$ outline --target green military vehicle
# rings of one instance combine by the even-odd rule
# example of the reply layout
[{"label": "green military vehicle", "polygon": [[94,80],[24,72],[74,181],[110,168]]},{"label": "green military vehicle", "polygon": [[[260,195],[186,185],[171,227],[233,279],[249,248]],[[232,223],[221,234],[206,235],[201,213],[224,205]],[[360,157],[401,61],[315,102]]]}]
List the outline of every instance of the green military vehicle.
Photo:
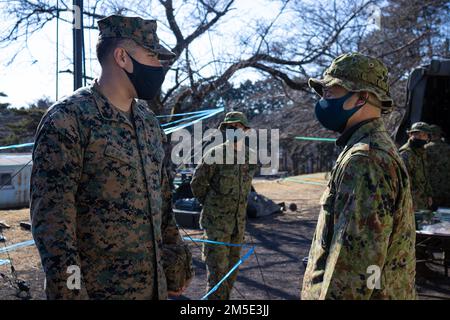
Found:
[{"label": "green military vehicle", "polygon": [[407,88],[407,99],[406,112],[402,121],[396,133],[396,141],[399,145],[403,145],[407,139],[406,131],[413,123],[421,121],[438,125],[442,128],[447,141],[450,139],[450,60],[432,60],[430,64],[414,69],[409,78]]}]

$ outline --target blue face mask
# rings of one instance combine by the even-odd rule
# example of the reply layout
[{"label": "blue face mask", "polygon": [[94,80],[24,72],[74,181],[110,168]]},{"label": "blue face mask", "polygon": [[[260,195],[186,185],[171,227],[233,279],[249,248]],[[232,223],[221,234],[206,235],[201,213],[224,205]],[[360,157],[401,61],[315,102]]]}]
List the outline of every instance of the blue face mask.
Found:
[{"label": "blue face mask", "polygon": [[344,104],[355,92],[350,92],[340,98],[334,99],[326,99],[322,98],[316,103],[315,110],[316,117],[321,124],[327,129],[341,133],[343,132],[348,121],[363,105],[354,108],[350,110],[346,110],[343,108]]}]

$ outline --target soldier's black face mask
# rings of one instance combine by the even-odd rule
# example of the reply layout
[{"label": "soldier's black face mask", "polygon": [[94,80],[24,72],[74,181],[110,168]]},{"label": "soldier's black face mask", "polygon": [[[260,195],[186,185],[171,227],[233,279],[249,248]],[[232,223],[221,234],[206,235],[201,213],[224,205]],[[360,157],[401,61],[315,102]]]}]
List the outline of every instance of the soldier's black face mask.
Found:
[{"label": "soldier's black face mask", "polygon": [[163,67],[158,67],[142,64],[137,61],[127,52],[128,56],[131,58],[133,65],[133,71],[131,74],[124,69],[124,70],[134,87],[137,93],[137,98],[144,100],[153,100],[156,96],[160,90],[165,78],[165,71]]},{"label": "soldier's black face mask", "polygon": [[428,141],[426,140],[419,139],[415,138],[412,138],[410,142],[411,147],[414,148],[422,148],[426,145]]}]

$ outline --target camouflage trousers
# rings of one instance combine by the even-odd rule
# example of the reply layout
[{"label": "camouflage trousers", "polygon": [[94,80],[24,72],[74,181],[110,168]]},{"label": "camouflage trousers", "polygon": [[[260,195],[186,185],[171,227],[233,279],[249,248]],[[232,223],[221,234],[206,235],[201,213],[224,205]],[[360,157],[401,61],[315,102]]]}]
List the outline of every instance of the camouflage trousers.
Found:
[{"label": "camouflage trousers", "polygon": [[[223,278],[240,259],[241,247],[230,246],[209,244],[204,243],[203,246],[203,259],[206,264],[207,272],[207,285],[206,292],[208,292]],[[204,239],[213,241],[237,244],[242,244],[244,237],[243,233],[236,232],[227,235],[222,232],[216,232],[211,228],[204,231]],[[229,300],[233,287],[238,275],[238,269],[236,269],[219,287],[216,291],[209,296],[207,300]]]}]

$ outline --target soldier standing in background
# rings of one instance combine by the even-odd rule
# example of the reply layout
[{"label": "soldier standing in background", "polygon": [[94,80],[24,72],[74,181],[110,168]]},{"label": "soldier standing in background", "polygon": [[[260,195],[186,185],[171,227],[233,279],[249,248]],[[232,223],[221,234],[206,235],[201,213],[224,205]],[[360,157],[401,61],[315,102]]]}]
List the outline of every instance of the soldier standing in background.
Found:
[{"label": "soldier standing in background", "polygon": [[331,173],[331,178],[321,200],[321,209],[303,281],[302,299],[415,299],[415,225],[409,180],[406,168],[381,119],[381,113],[392,111],[393,102],[389,95],[388,70],[380,60],[357,53],[349,53],[337,57],[326,71],[323,79],[310,79],[309,84],[322,98],[316,105],[316,117],[325,128],[341,133],[336,145],[344,147]]},{"label": "soldier standing in background", "polygon": [[427,160],[427,171],[432,191],[433,207],[436,210],[439,206],[450,207],[450,145],[443,141],[442,130],[438,125],[430,125],[431,134],[431,138],[429,143],[425,145],[425,148]]},{"label": "soldier standing in background", "polygon": [[[208,151],[196,169],[191,184],[193,194],[203,205],[200,222],[205,234],[205,239],[215,241],[240,245],[244,242],[247,201],[251,188],[252,180],[258,165],[249,163],[251,149],[246,148],[243,139],[236,142],[228,140],[224,143]],[[203,253],[207,268],[207,293],[213,288],[240,259],[241,246],[211,245],[205,243]],[[250,128],[245,115],[240,112],[229,112],[218,129],[223,131],[227,129],[241,129],[245,131]],[[228,300],[238,273],[237,269],[217,290],[207,298],[213,300]],[[208,163],[207,159],[214,155],[220,149],[224,158],[218,163]],[[236,154],[245,148],[245,164],[238,164],[236,160]],[[228,148],[234,150],[234,162],[230,164],[226,163],[225,159]]]},{"label": "soldier standing in background", "polygon": [[[166,138],[153,112],[144,104],[134,98],[150,100],[156,96],[164,80],[165,73],[160,61],[174,58],[174,54],[160,45],[156,32],[156,21],[113,15],[97,22],[100,30],[97,54],[102,70],[101,77],[88,87],[82,88],[53,105],[44,116],[38,128],[33,153],[33,165],[31,181],[31,208],[32,230],[46,276],[46,292],[48,299],[166,299],[168,295],[180,295],[192,277],[191,254],[182,241],[171,210],[171,192],[165,169],[163,144]],[[69,270],[74,267],[80,271],[81,284],[78,288],[68,286]]]},{"label": "soldier standing in background", "polygon": [[431,132],[428,124],[424,122],[417,122],[412,125],[410,130],[407,131],[409,138],[406,144],[400,148],[400,154],[403,159],[408,171],[410,177],[413,202],[413,206],[415,211],[431,209],[432,203],[432,191],[428,176],[427,167],[427,161],[424,147],[429,140],[429,135]]}]

